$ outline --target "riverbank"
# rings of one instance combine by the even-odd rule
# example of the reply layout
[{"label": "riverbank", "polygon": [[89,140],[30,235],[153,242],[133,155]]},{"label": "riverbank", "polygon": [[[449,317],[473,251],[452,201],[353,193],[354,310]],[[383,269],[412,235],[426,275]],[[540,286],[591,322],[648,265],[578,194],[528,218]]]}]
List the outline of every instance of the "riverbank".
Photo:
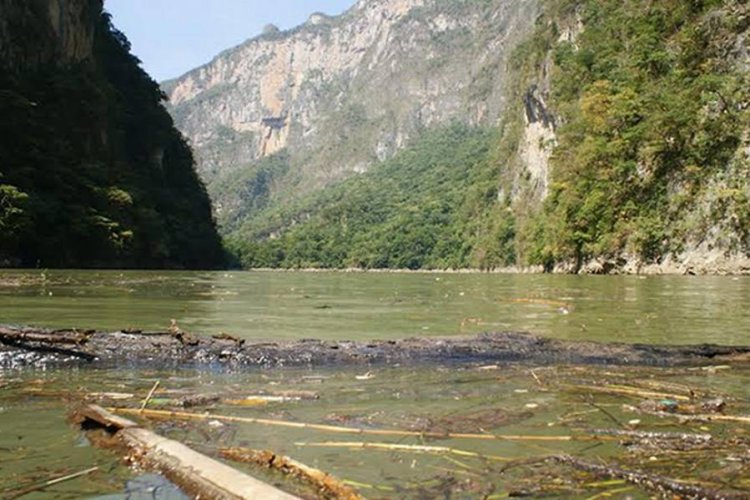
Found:
[{"label": "riverbank", "polygon": [[639,258],[627,255],[612,259],[602,258],[593,258],[578,265],[574,262],[565,262],[556,264],[550,269],[546,269],[542,266],[515,266],[487,269],[470,268],[464,269],[380,269],[346,268],[335,269],[327,268],[254,268],[248,270],[270,272],[300,272],[389,273],[401,274],[420,273],[445,274],[471,274],[478,273],[508,275],[516,274],[523,275],[529,274],[598,275],[678,276],[682,275],[695,276],[750,276],[750,256],[737,253],[731,255],[719,250],[693,249],[678,255],[670,254],[657,262],[643,262]]}]

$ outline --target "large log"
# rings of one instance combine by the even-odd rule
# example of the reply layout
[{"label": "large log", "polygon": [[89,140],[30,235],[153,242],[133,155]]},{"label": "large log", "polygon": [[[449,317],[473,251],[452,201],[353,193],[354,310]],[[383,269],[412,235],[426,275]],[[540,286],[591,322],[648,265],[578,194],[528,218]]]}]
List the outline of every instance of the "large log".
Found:
[{"label": "large log", "polygon": [[97,426],[108,431],[130,451],[130,457],[138,462],[142,467],[158,471],[194,498],[248,499],[292,500],[297,498],[257,479],[253,478],[207,456],[203,455],[176,441],[165,438],[127,419],[114,415],[95,405],[88,405],[75,410],[74,419],[87,430]]},{"label": "large log", "polygon": [[41,329],[0,327],[0,367],[11,365],[90,362],[102,365],[127,364],[156,365],[167,368],[185,365],[211,365],[231,367],[322,366],[421,363],[525,363],[537,365],[570,364],[591,364],[657,366],[697,366],[710,364],[747,363],[750,359],[750,346],[722,346],[709,344],[678,346],[571,341],[545,338],[525,333],[492,333],[469,337],[461,336],[443,338],[430,337],[380,341],[327,341],[311,340],[280,342],[244,342],[228,336],[214,337],[191,335],[176,328],[166,332],[147,333],[130,331],[108,332],[87,332],[83,337],[72,331],[54,331]]}]

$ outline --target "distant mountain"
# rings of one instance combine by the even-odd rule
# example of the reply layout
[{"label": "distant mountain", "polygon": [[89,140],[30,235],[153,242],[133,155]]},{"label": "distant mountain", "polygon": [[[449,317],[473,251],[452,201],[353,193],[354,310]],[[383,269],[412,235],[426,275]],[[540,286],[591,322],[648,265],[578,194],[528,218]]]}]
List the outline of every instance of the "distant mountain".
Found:
[{"label": "distant mountain", "polygon": [[227,232],[238,228],[261,207],[294,199],[361,172],[391,157],[428,128],[456,121],[471,125],[495,125],[505,109],[506,62],[514,47],[529,34],[537,14],[537,0],[362,0],[337,18],[314,13],[306,23],[285,33],[271,30],[223,53],[208,64],[163,85],[175,123],[192,142],[199,169],[216,204],[218,217]]},{"label": "distant mountain", "polygon": [[213,222],[210,203],[205,188],[195,173],[192,152],[162,105],[163,96],[157,84],[140,68],[124,35],[113,27],[100,0],[6,0],[0,3],[0,196],[0,265],[58,267],[210,268],[224,265],[223,250]]},{"label": "distant mountain", "polygon": [[750,272],[750,88],[748,84],[750,20],[746,3],[739,0],[628,2],[612,0],[362,0],[340,17],[313,16],[304,25],[285,33],[269,28],[264,34],[218,56],[214,61],[162,86],[170,97],[170,111],[195,148],[199,171],[207,183],[223,233],[246,266],[321,267],[498,268],[512,266],[552,271],[600,273],[619,272]]}]

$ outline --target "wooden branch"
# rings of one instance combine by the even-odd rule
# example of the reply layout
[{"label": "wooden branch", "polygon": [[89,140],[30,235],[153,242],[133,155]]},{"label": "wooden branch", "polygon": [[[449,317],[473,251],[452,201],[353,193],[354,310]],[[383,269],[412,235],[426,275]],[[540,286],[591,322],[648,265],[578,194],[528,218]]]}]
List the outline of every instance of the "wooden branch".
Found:
[{"label": "wooden branch", "polygon": [[549,457],[548,460],[573,467],[575,469],[592,474],[599,477],[617,479],[622,479],[628,482],[653,491],[658,491],[664,494],[669,494],[670,499],[674,494],[684,499],[707,500],[721,500],[746,498],[746,493],[721,491],[714,490],[662,476],[627,470],[614,466],[589,462],[567,455]]},{"label": "wooden branch", "polygon": [[88,429],[94,424],[109,431],[130,451],[130,457],[142,466],[160,472],[186,492],[200,498],[247,499],[291,500],[297,498],[261,481],[240,472],[224,464],[199,453],[178,442],[163,437],[141,427],[129,420],[117,416],[96,405],[88,405],[76,411],[73,418]]},{"label": "wooden branch", "polygon": [[626,438],[657,440],[677,440],[692,443],[705,443],[710,442],[714,437],[710,434],[672,432],[654,432],[626,430],[604,429],[598,429],[590,431],[596,435],[612,436]]},{"label": "wooden branch", "polygon": [[362,498],[354,489],[344,484],[336,478],[324,472],[306,465],[288,457],[266,450],[257,450],[242,448],[225,448],[218,451],[220,456],[229,460],[244,463],[250,463],[278,470],[285,474],[299,478],[315,487],[322,498],[334,500],[361,500]]},{"label": "wooden branch", "polygon": [[17,348],[30,351],[50,353],[58,354],[80,358],[90,361],[96,360],[96,356],[92,354],[78,350],[61,347],[57,347],[57,345],[72,345],[79,346],[84,344],[88,341],[88,337],[91,332],[81,332],[68,330],[52,331],[48,332],[40,331],[17,330],[0,327],[0,343]]},{"label": "wooden branch", "polygon": [[681,422],[695,421],[700,422],[728,422],[746,424],[750,424],[750,415],[735,415],[713,414],[684,414],[675,412],[657,411],[649,410],[630,405],[624,405],[624,408],[629,411],[661,417],[669,417],[678,419]]},{"label": "wooden branch", "polygon": [[[108,410],[117,413],[139,415],[164,419],[195,420],[215,420],[229,422],[257,424],[262,425],[305,429],[344,434],[414,437],[442,439],[468,439],[489,440],[558,442],[565,441],[596,440],[600,438],[585,436],[575,436],[515,435],[461,433],[423,432],[392,429],[365,429],[318,424],[258,418],[240,417],[203,413],[193,413],[173,411],[144,409],[143,411],[127,408],[108,408]],[[603,435],[601,439],[607,439]]]},{"label": "wooden branch", "polygon": [[89,331],[65,330],[46,331],[28,330],[18,330],[0,327],[0,340],[8,340],[18,342],[38,342],[50,344],[68,344],[81,345],[86,343],[90,334],[94,332]]}]

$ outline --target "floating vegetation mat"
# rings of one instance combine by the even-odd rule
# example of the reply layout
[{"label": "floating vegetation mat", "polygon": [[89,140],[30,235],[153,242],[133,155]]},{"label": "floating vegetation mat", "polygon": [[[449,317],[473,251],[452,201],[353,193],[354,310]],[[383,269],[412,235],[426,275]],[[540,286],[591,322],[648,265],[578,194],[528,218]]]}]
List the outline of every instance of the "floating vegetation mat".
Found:
[{"label": "floating vegetation mat", "polygon": [[279,369],[234,374],[195,371],[77,370],[0,372],[0,494],[2,498],[32,494],[37,498],[74,498],[97,495],[126,495],[128,490],[144,482],[178,495],[168,483],[158,484],[143,470],[131,468],[117,449],[101,449],[97,440],[65,419],[80,403],[95,404],[302,498],[629,498],[749,498],[750,486],[750,369],[741,365],[674,368],[476,365],[465,367],[323,369],[319,370]]}]

